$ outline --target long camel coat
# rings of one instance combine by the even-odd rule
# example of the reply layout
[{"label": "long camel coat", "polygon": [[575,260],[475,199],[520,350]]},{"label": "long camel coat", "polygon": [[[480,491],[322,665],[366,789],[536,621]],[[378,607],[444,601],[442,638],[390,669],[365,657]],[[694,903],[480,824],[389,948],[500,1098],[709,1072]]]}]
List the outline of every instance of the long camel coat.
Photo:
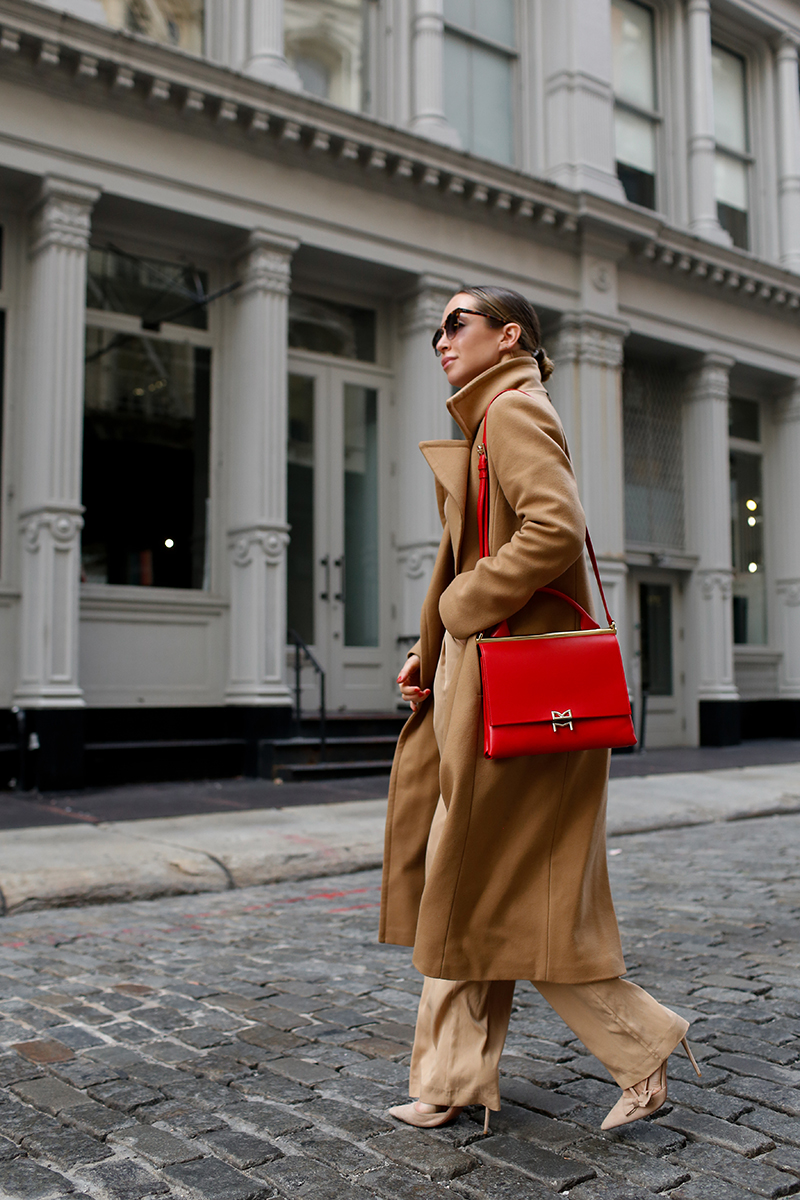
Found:
[{"label": "long camel coat", "polygon": [[[607,874],[605,820],[609,751],[599,750],[499,760],[484,759],[481,690],[476,634],[508,618],[512,633],[536,633],[579,628],[575,612],[562,601],[533,593],[549,584],[593,611],[584,551],[585,521],[562,427],[542,383],[536,360],[526,354],[489,368],[447,402],[466,440],[425,442],[420,447],[433,471],[444,532],[421,617],[421,638],[412,652],[421,655],[421,687],[432,688],[445,630],[466,643],[447,690],[441,759],[433,730],[433,695],[408,720],[399,738],[390,781],[379,940],[414,947],[413,964],[426,976],[454,980],[522,979],[574,984],[619,976],[625,969]],[[487,406],[494,400],[489,418],[490,555],[480,559],[477,527],[478,453]],[[429,876],[424,875],[426,842],[440,793],[448,812]]]}]

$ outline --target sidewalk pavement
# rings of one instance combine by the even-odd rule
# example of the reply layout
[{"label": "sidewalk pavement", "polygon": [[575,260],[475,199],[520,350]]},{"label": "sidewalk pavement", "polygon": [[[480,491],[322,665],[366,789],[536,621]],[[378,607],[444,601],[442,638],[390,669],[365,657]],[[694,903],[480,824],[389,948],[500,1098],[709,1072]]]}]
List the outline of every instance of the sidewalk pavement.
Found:
[{"label": "sidewalk pavement", "polygon": [[[223,891],[277,882],[343,874],[379,867],[382,855],[386,781],[374,780],[374,798],[295,807],[240,810],[242,806],[231,800],[232,811],[138,820],[95,821],[92,817],[65,825],[12,829],[4,832],[0,846],[0,913],[4,915],[67,905],[147,899],[159,896]],[[609,795],[608,829],[610,838],[651,831],[739,820],[781,813],[800,812],[800,762],[611,779]],[[218,785],[223,802],[227,789],[235,796],[235,782]]]}]

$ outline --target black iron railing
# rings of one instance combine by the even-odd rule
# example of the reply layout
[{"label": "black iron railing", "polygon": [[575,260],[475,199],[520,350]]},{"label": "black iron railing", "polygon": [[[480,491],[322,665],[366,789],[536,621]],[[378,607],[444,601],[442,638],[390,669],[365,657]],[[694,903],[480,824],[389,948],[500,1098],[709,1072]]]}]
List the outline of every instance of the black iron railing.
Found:
[{"label": "black iron railing", "polygon": [[295,645],[295,654],[294,670],[295,674],[295,717],[296,735],[300,736],[301,732],[302,712],[302,689],[301,682],[302,656],[304,653],[319,679],[319,694],[320,698],[319,713],[319,738],[320,744],[319,757],[322,762],[325,756],[326,712],[326,673],[302,638],[294,630],[288,629],[288,640]]}]

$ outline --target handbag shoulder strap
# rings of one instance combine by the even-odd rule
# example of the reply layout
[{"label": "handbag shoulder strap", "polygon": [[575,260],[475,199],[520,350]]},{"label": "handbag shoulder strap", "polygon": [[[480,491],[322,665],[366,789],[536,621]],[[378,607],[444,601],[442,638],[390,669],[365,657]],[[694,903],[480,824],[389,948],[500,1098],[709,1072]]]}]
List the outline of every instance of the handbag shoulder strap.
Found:
[{"label": "handbag shoulder strap", "polygon": [[[489,556],[489,489],[488,466],[488,414],[492,404],[503,393],[499,393],[490,402],[487,407],[483,422],[484,427],[482,443],[478,445],[479,461],[479,490],[477,511],[480,553],[481,557]],[[604,611],[610,628],[615,627],[607,603],[594,549],[589,532],[587,527],[585,537],[585,542],[603,605]],[[551,594],[562,595],[552,588],[541,589]],[[576,602],[564,594],[564,599],[568,600],[574,607]]]}]

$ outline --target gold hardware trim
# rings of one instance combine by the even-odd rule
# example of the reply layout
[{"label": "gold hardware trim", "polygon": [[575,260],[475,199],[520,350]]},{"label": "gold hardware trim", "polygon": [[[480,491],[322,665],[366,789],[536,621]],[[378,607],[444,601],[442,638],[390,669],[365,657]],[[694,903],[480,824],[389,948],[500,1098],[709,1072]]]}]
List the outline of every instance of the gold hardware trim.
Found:
[{"label": "gold hardware trim", "polygon": [[560,728],[569,728],[570,731],[574,731],[572,713],[570,709],[560,712],[551,710],[553,732],[557,733]]},{"label": "gold hardware trim", "polygon": [[617,632],[615,623],[611,627],[592,630],[562,631],[537,635],[530,634],[524,635],[512,635],[497,637],[486,636],[483,632],[477,635],[477,641],[502,642],[525,640],[525,641],[570,637],[604,634],[611,634],[615,636]]}]

